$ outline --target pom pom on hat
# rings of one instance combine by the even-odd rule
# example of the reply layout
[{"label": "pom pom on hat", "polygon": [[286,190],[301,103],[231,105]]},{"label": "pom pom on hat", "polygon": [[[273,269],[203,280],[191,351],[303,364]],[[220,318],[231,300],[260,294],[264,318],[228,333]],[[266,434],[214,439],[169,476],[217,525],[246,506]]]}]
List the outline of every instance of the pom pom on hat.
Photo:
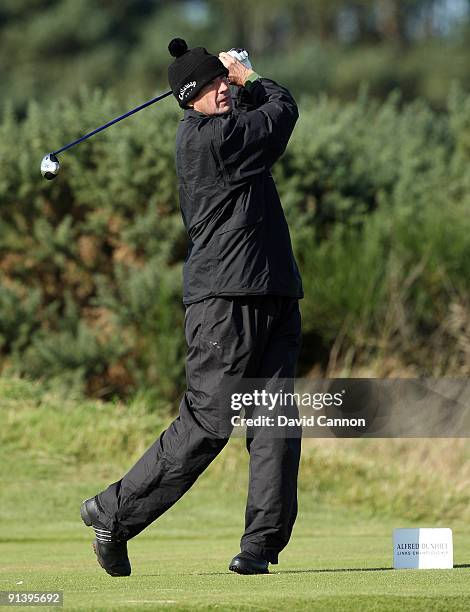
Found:
[{"label": "pom pom on hat", "polygon": [[188,47],[186,41],[180,38],[175,38],[169,43],[168,48],[169,52],[173,57],[177,58],[181,56],[188,51]]}]

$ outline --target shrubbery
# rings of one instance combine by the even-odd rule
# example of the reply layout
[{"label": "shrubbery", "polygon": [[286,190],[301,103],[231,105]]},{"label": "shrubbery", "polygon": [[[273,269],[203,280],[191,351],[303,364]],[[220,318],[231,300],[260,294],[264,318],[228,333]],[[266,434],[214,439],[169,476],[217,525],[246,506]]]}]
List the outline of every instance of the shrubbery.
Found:
[{"label": "shrubbery", "polygon": [[[163,101],[61,156],[62,172],[52,184],[41,178],[38,164],[45,153],[61,146],[123,111],[111,95],[83,90],[78,101],[54,100],[43,106],[33,103],[21,124],[7,107],[0,124],[0,271],[0,348],[2,369],[63,383],[105,397],[147,388],[169,400],[176,397],[184,384],[184,310],[181,303],[181,267],[186,251],[186,238],[179,211],[174,170],[174,138],[180,113],[172,99]],[[287,152],[274,170],[305,284],[303,371],[314,365],[312,360],[322,358],[322,367],[350,372],[349,368],[372,365],[375,373],[386,373],[386,363],[392,358],[422,374],[469,374],[470,356],[469,274],[470,266],[470,96],[455,88],[449,96],[447,111],[438,114],[419,101],[402,108],[396,94],[383,103],[372,102],[364,95],[347,105],[327,98],[301,100],[301,116]]]}]

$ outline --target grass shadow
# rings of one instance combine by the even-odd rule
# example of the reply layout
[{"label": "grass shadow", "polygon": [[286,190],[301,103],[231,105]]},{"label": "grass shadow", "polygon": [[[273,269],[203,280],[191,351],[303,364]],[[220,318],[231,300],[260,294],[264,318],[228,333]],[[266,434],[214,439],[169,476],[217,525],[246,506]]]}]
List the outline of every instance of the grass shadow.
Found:
[{"label": "grass shadow", "polygon": [[[270,574],[258,574],[263,576],[287,574],[310,573],[328,573],[351,572],[361,572],[384,571],[389,571],[395,569],[392,567],[377,567],[373,568],[342,568],[320,569],[310,569],[288,570],[270,571]],[[229,574],[229,570],[222,572],[192,572],[183,575],[220,576]],[[142,575],[139,577],[156,577],[160,574],[152,574],[150,575]]]},{"label": "grass shadow", "polygon": [[385,571],[389,571],[395,569],[392,567],[375,567],[371,568],[340,568],[318,569],[310,569],[288,570],[282,570],[271,573],[282,574],[309,573],[329,573],[352,572],[364,572]]}]

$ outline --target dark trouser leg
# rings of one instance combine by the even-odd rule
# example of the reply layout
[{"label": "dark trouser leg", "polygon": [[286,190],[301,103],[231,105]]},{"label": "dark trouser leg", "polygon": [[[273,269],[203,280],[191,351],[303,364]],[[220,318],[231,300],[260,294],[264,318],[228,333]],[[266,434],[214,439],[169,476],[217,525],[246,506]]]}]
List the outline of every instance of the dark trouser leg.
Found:
[{"label": "dark trouser leg", "polygon": [[179,416],[147,451],[121,480],[111,485],[98,496],[98,502],[105,515],[99,517],[112,531],[120,539],[129,539],[137,535],[181,498],[228,442],[227,438],[216,438],[197,421],[187,392],[181,402]]},{"label": "dark trouser leg", "polygon": [[187,308],[185,320],[185,333],[188,346],[186,365],[187,390],[182,399],[178,416],[122,479],[112,484],[97,497],[102,510],[99,518],[118,538],[129,539],[135,536],[173,505],[191,486],[227,443],[228,439],[220,436],[219,410],[217,398],[221,377],[217,360],[206,354],[208,345],[204,341],[205,330],[208,326],[207,313],[208,300],[191,305]]},{"label": "dark trouser leg", "polygon": [[[297,437],[282,437],[283,431],[278,429],[254,428],[247,432],[247,448],[250,454],[250,478],[245,520],[245,531],[241,541],[241,550],[246,550],[273,563],[278,563],[278,554],[288,543],[297,514],[297,481],[301,447],[301,427],[283,434]],[[267,386],[276,392],[281,386],[283,391],[293,393],[293,385],[300,346],[301,323],[297,300],[284,299],[277,318],[271,328],[270,338],[263,354],[257,376],[268,381]],[[299,416],[295,403],[288,408],[275,409],[272,414],[284,414],[290,418]],[[275,382],[277,378],[284,379],[280,385]]]},{"label": "dark trouser leg", "polygon": [[300,439],[290,438],[283,439],[264,436],[256,436],[247,443],[250,454],[250,480],[245,519],[245,531],[241,540],[241,548],[275,564],[278,562],[278,555],[285,547],[289,541],[297,514],[297,478],[300,455]]}]

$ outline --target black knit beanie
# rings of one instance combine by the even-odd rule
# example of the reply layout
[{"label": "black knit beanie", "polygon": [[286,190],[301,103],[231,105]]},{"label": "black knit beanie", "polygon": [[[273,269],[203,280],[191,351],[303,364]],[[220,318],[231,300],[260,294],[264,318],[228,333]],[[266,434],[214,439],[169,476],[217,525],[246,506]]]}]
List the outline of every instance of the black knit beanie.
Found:
[{"label": "black knit beanie", "polygon": [[215,56],[211,54],[203,47],[197,47],[189,50],[185,41],[179,38],[175,38],[169,43],[168,48],[171,55],[176,58],[172,64],[168,67],[168,81],[175,97],[182,108],[186,108],[189,101],[196,97],[203,87],[216,77],[224,75],[228,77],[228,71],[219,59]]}]

